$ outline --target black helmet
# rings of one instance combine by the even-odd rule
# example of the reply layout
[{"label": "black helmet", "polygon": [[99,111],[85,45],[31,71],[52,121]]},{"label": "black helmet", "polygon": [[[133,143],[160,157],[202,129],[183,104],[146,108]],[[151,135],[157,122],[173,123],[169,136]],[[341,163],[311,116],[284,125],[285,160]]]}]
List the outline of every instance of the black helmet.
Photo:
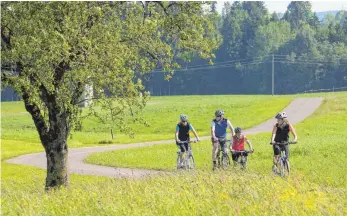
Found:
[{"label": "black helmet", "polygon": [[239,127],[237,127],[234,129],[235,133],[241,133],[242,131],[243,130]]}]

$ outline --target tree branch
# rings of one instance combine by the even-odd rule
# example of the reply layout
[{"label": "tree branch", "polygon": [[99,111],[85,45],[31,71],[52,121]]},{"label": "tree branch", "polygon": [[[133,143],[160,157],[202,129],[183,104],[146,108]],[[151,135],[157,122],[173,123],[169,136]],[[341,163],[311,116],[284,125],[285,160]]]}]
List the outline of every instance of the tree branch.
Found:
[{"label": "tree branch", "polygon": [[168,14],[167,9],[168,9],[172,6],[177,5],[179,4],[175,2],[169,4],[166,9],[161,1],[151,1],[159,5],[160,7],[161,5],[161,7],[164,11],[167,16],[169,16],[169,12]]},{"label": "tree branch", "polygon": [[[11,47],[11,42],[10,44],[11,40],[11,37],[13,34],[11,30],[6,26],[2,26],[1,29],[1,37],[2,39],[9,48]],[[6,27],[9,31],[9,34],[7,35],[5,35],[5,29]]]},{"label": "tree branch", "polygon": [[26,110],[30,113],[37,129],[38,130],[42,145],[46,148],[46,141],[48,138],[48,128],[45,122],[40,110],[38,106],[35,102],[30,101],[30,97],[29,90],[23,86],[21,88],[22,94],[22,98],[23,98]]},{"label": "tree branch", "polygon": [[85,100],[78,102],[77,102],[83,93],[83,86],[81,82],[78,82],[77,85],[76,89],[74,90],[73,95],[70,102],[72,105],[76,105],[84,101],[85,101]]}]

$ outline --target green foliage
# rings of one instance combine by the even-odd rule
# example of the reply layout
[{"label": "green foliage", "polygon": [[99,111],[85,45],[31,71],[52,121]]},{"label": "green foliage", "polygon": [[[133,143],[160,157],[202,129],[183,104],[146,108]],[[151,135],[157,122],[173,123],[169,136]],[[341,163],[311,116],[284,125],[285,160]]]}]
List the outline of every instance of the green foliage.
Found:
[{"label": "green foliage", "polygon": [[[3,2],[1,9],[1,19],[2,45],[1,49],[2,65],[17,69],[12,75],[2,74],[2,84],[11,86],[22,95],[27,109],[33,116],[39,130],[52,127],[57,123],[52,116],[57,115],[67,119],[66,125],[68,129],[77,122],[81,115],[78,106],[85,86],[92,86],[95,98],[100,99],[91,106],[88,115],[94,115],[103,121],[111,121],[116,125],[125,125],[127,121],[123,117],[126,113],[130,113],[134,120],[139,120],[138,116],[148,99],[148,95],[143,86],[139,75],[157,68],[162,68],[169,73],[180,64],[179,53],[192,52],[205,59],[213,59],[212,51],[217,48],[220,38],[215,33],[215,26],[213,21],[215,14],[204,8],[202,2],[83,2]],[[107,115],[96,115],[95,106],[107,111]],[[129,127],[123,127],[124,131],[129,131]],[[114,100],[106,100],[110,95]],[[138,97],[141,91],[143,98]],[[35,113],[37,109],[39,114]]]},{"label": "green foliage", "polygon": [[308,1],[292,1],[288,6],[283,18],[290,23],[292,28],[294,29],[298,28],[303,24],[311,23],[310,22],[310,20],[312,16],[311,7],[312,7],[310,2]]},{"label": "green foliage", "polygon": [[256,32],[253,46],[248,50],[249,55],[260,56],[265,56],[273,53],[277,53],[279,48],[283,46],[290,40],[294,39],[295,34],[291,32],[290,25],[287,21],[279,21],[277,22],[270,22],[269,24],[259,27]]},{"label": "green foliage", "polygon": [[275,94],[282,94],[299,93],[313,89],[329,89],[346,86],[347,66],[346,52],[347,36],[347,20],[345,11],[340,11],[336,15],[328,14],[320,24],[316,13],[312,13],[310,2],[291,2],[284,16],[279,20],[280,14],[274,13],[270,15],[262,2],[236,2],[231,3],[225,2],[222,14],[220,32],[223,37],[223,42],[216,52],[216,58],[212,67],[204,61],[195,57],[184,67],[188,70],[173,75],[169,85],[161,81],[162,74],[157,73],[151,75],[150,81],[145,81],[145,86],[155,95],[210,94],[230,94],[230,92],[238,94],[271,94],[271,87],[272,55],[275,55],[274,69],[275,75]]}]

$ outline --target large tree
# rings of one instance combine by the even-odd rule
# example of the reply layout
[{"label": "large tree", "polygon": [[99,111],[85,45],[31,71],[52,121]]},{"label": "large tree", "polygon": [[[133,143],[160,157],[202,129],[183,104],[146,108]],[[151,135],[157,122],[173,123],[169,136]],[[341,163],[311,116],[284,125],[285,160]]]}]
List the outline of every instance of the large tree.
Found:
[{"label": "large tree", "polygon": [[[109,120],[120,123],[124,122],[124,113],[130,113],[136,120],[136,115],[145,105],[148,98],[139,78],[144,73],[160,68],[170,73],[173,69],[179,67],[180,53],[189,52],[197,53],[201,58],[208,59],[213,57],[212,51],[217,48],[219,41],[215,33],[215,28],[209,7],[200,2],[1,2],[1,38],[2,42],[1,51],[2,60],[1,64],[3,70],[1,80],[2,84],[14,88],[22,97],[26,109],[31,115],[47,157],[47,166],[46,189],[68,185],[68,163],[67,158],[68,152],[67,137],[82,114],[78,105],[86,85],[92,86],[95,93],[94,98],[98,101],[91,106],[90,113],[106,120],[93,108],[97,106],[108,111]],[[143,93],[144,97],[139,97],[139,92]]]},{"label": "large tree", "polygon": [[312,6],[310,2],[308,1],[292,1],[288,6],[283,18],[291,24],[292,29],[294,29],[298,28],[304,24],[310,23],[311,18],[313,15],[311,10]]}]

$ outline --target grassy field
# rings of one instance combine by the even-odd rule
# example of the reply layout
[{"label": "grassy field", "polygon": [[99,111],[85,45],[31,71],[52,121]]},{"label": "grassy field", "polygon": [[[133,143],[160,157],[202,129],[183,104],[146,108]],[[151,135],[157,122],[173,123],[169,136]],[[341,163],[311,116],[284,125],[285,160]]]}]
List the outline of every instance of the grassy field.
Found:
[{"label": "grassy field", "polygon": [[[311,116],[304,121],[295,126],[299,139],[299,144],[291,146],[291,161],[295,174],[301,175],[312,181],[326,185],[347,188],[347,151],[345,147],[347,138],[347,124],[344,119],[347,119],[347,95],[343,94],[338,97],[328,97],[317,111]],[[112,166],[167,170],[175,170],[176,146],[174,145],[168,145],[145,147],[128,150],[127,149],[94,154],[85,160],[89,163]],[[248,136],[257,152],[249,157],[249,171],[265,174],[269,172],[271,165],[272,147],[268,144],[271,136],[271,132],[256,135]],[[198,170],[210,170],[212,165],[211,162],[211,144],[209,140],[204,142],[193,144],[193,150]]]},{"label": "grassy field", "polygon": [[125,179],[113,179],[71,175],[71,185],[66,189],[49,193],[43,192],[44,170],[24,166],[6,165],[4,170],[6,174],[2,181],[2,215],[9,215],[343,215],[347,213],[347,203],[346,190],[337,188],[331,188],[304,181],[298,177],[284,181],[280,178],[270,175],[258,175],[249,173],[227,172],[200,172],[192,174],[183,173],[173,176],[146,178],[141,180]]},{"label": "grassy field", "polygon": [[[86,146],[105,145],[102,143],[131,143],[143,141],[147,141],[173,139],[174,135],[175,126],[179,118],[180,113],[184,113],[188,115],[200,136],[208,134],[209,126],[216,109],[221,108],[225,110],[226,114],[235,125],[240,125],[244,127],[250,127],[259,123],[267,119],[290,103],[292,97],[288,96],[284,97],[258,96],[184,96],[182,97],[153,97],[144,111],[144,117],[149,123],[149,127],[139,124],[133,124],[131,125],[135,132],[135,137],[131,138],[126,134],[121,134],[116,130],[116,138],[112,140],[110,132],[111,126],[100,123],[92,118],[85,120],[83,128],[81,132],[73,132],[68,141],[69,147],[81,147]],[[6,158],[32,152],[43,151],[38,135],[30,115],[26,113],[22,102],[3,102],[1,107],[2,135],[2,149],[5,154]],[[256,114],[257,118],[247,115],[238,115],[236,114],[249,112],[251,111]]]},{"label": "grassy field", "polygon": [[[298,145],[291,146],[293,175],[285,180],[270,174],[272,149],[268,143],[269,135],[268,133],[248,137],[253,141],[256,153],[249,157],[249,172],[231,171],[210,172],[211,149],[208,141],[194,145],[194,153],[199,166],[197,172],[191,173],[180,172],[176,175],[150,177],[143,179],[113,179],[102,177],[71,175],[69,188],[47,193],[43,191],[46,171],[38,168],[2,163],[1,197],[2,215],[284,215],[347,215],[346,156],[346,123],[342,120],[347,119],[347,93],[329,95],[322,106],[313,115],[303,122],[296,125],[300,141]],[[178,101],[185,101],[184,105],[195,126],[204,126],[199,128],[200,135],[207,133],[209,123],[214,111],[218,106],[205,108],[207,113],[196,111],[200,104],[211,104],[215,97],[195,97],[154,98],[146,109],[147,118],[153,116],[153,122],[158,121],[156,113],[163,109],[164,121],[166,126],[159,137],[151,135],[155,129],[137,127],[140,134],[131,140],[125,136],[117,141],[135,142],[145,138],[154,139],[172,138],[172,130],[181,109],[174,110]],[[2,160],[18,155],[42,150],[35,132],[30,124],[31,118],[21,109],[2,104]],[[288,104],[293,96],[276,97],[278,107],[274,108],[271,96],[222,96],[223,104],[229,102],[225,109],[230,114],[233,124],[248,127],[260,123]],[[129,152],[118,151],[110,154],[120,154],[107,156],[117,163],[123,166],[145,167],[159,169],[173,169],[175,153],[176,149],[173,144],[148,148],[134,149]],[[84,127],[84,132],[94,134],[95,138],[74,135],[69,141],[70,147],[96,145],[99,140],[106,138],[87,127],[100,129],[102,125],[94,123]],[[248,108],[263,114],[254,119],[242,120],[245,115],[238,118],[235,114]],[[161,161],[161,167],[155,167],[149,158]],[[127,156],[127,160],[119,160],[119,156],[124,158],[124,152]],[[162,129],[161,125],[153,125],[157,129]],[[137,164],[131,165],[137,159]]]}]

